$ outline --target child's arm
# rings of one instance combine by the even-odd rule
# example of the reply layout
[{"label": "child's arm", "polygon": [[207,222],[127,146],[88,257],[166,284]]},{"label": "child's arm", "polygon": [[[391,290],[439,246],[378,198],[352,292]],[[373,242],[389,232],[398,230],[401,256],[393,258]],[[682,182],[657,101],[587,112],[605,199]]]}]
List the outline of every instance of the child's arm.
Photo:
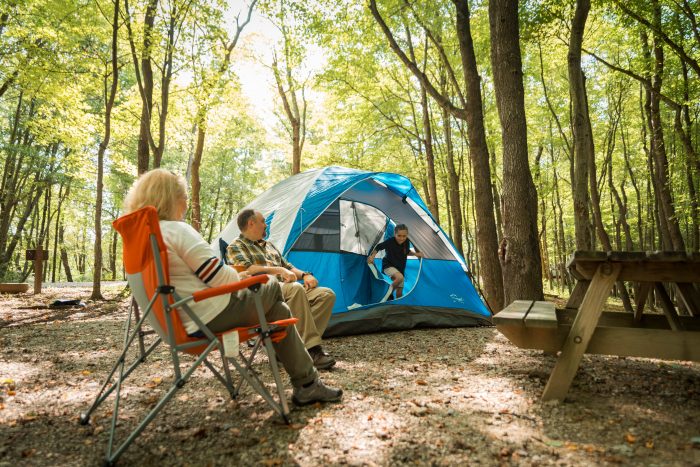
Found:
[{"label": "child's arm", "polygon": [[424,254],[414,245],[413,245],[411,241],[411,245],[413,246],[413,250],[410,250],[409,248],[409,255],[411,255],[415,256],[419,258],[423,258],[424,256]]},{"label": "child's arm", "polygon": [[367,259],[367,264],[372,264],[378,251],[386,249],[385,248],[385,242],[381,242],[375,246],[370,254]]},{"label": "child's arm", "polygon": [[377,252],[375,251],[377,250],[373,250],[371,254],[368,256],[367,261],[368,264],[372,264],[373,263]]}]

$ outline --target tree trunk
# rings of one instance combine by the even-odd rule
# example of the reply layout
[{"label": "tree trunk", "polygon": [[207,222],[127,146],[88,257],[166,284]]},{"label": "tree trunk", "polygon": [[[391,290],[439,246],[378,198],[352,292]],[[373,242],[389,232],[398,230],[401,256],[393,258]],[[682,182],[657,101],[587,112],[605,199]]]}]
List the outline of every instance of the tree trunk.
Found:
[{"label": "tree trunk", "polygon": [[200,175],[200,169],[206,132],[205,123],[200,117],[197,127],[197,140],[191,168],[191,223],[193,228],[199,232],[201,228],[201,216],[200,193],[201,186]]},{"label": "tree trunk", "polygon": [[65,245],[64,241],[64,237],[65,227],[61,224],[59,232],[59,242],[62,246],[61,247],[61,262],[64,268],[67,282],[73,282],[73,279],[70,268],[69,260],[66,248],[62,245]]},{"label": "tree trunk", "polygon": [[[655,36],[653,41],[654,73],[652,79],[652,91],[650,97],[650,117],[652,145],[652,151],[655,167],[659,200],[659,209],[660,222],[666,225],[670,238],[670,246],[677,251],[686,251],[675,210],[670,188],[670,182],[668,172],[668,164],[662,124],[659,93],[661,92],[664,68],[664,54],[660,39]],[[653,1],[653,9],[656,22],[660,23],[661,10],[658,1]]]},{"label": "tree trunk", "polygon": [[152,120],[154,83],[153,79],[152,58],[152,54],[154,27],[158,4],[158,0],[149,0],[146,10],[144,23],[143,40],[143,54],[141,60],[141,72],[143,79],[143,99],[138,144],[137,149],[138,171],[139,175],[148,171],[150,162],[151,118]]},{"label": "tree trunk", "polygon": [[118,235],[116,230],[112,229],[111,236],[110,248],[109,261],[111,276],[111,281],[116,281],[117,275],[117,270],[116,266],[117,260],[117,255]]},{"label": "tree trunk", "polygon": [[59,227],[61,220],[61,215],[62,205],[70,191],[70,185],[66,186],[64,192],[64,184],[59,185],[58,203],[54,231],[54,240],[51,258],[52,263],[51,270],[51,281],[56,282],[56,277],[57,269],[60,277],[60,270],[58,270],[58,237]]},{"label": "tree trunk", "polygon": [[499,311],[505,306],[504,297],[502,269],[498,256],[498,237],[494,212],[494,208],[499,209],[494,203],[491,184],[492,177],[485,131],[480,84],[470,25],[470,16],[468,0],[453,0],[456,7],[456,26],[466,90],[466,105],[464,119],[467,124],[470,157],[472,162],[474,187],[474,204],[477,221],[477,236],[476,241],[480,263],[480,274],[484,281],[484,295],[493,312]]},{"label": "tree trunk", "polygon": [[[548,253],[549,247],[547,239],[547,225],[546,204],[545,197],[541,195],[539,202],[539,210],[541,226],[540,233],[540,238],[542,269],[544,276],[544,278],[549,282],[550,288],[552,284],[552,277],[551,266]],[[540,168],[541,158],[544,150],[544,146],[540,145],[535,159],[534,180],[540,193],[544,193],[544,188]]]},{"label": "tree trunk", "polygon": [[105,91],[107,87],[107,79],[111,74],[111,85],[109,89],[109,93],[105,95],[105,124],[103,140],[99,146],[97,160],[98,160],[96,189],[95,220],[94,224],[95,230],[93,274],[93,282],[91,300],[103,300],[101,289],[102,266],[103,262],[102,253],[102,220],[103,186],[104,158],[111,136],[111,113],[115,100],[119,78],[118,57],[118,35],[120,18],[119,11],[119,0],[113,0],[114,9],[112,26],[111,63],[111,72],[104,77]]},{"label": "tree trunk", "polygon": [[421,85],[421,104],[423,131],[423,145],[425,149],[427,175],[428,195],[428,206],[434,218],[438,224],[440,221],[438,205],[437,186],[436,180],[432,130],[427,95],[425,88]]},{"label": "tree trunk", "polygon": [[489,4],[489,21],[491,41],[491,57],[497,106],[502,130],[503,152],[503,208],[504,232],[499,251],[502,266],[505,302],[509,303],[517,299],[543,300],[542,272],[537,227],[537,195],[532,178],[528,160],[527,128],[525,114],[523,80],[519,36],[518,3],[507,0],[492,0]]},{"label": "tree trunk", "polygon": [[[282,78],[277,60],[276,53],[274,57],[272,67],[277,87],[290,128],[289,129],[292,145],[292,175],[300,173],[301,169],[301,157],[306,134],[306,102],[303,84],[301,87],[302,109],[299,109],[297,93],[298,86],[294,79],[292,70],[293,66],[291,62],[292,58],[290,48],[291,46],[287,28],[284,22],[285,16],[285,7],[284,2],[280,2],[280,16],[282,23],[280,27],[284,44],[284,71],[285,79]],[[286,84],[287,90],[284,89]]]},{"label": "tree trunk", "polygon": [[[700,251],[700,204],[698,200],[698,195],[695,186],[695,179],[700,178],[700,158],[695,150],[690,137],[692,128],[688,103],[690,101],[688,75],[686,63],[682,61],[682,66],[684,82],[684,104],[681,110],[677,110],[675,122],[676,130],[682,140],[686,155],[686,169],[687,173],[686,180],[690,199],[691,215],[692,251],[696,252]],[[682,126],[685,122],[685,130]]]},{"label": "tree trunk", "polygon": [[572,103],[573,161],[574,171],[572,181],[572,185],[574,205],[574,215],[576,250],[590,250],[592,246],[589,231],[589,212],[588,177],[589,169],[588,164],[593,156],[592,137],[589,133],[590,127],[588,112],[585,94],[585,83],[581,63],[581,52],[584,30],[590,8],[590,0],[577,0],[575,13],[572,22],[568,56],[568,70],[570,97]]},{"label": "tree trunk", "polygon": [[449,112],[443,109],[443,119],[446,147],[446,163],[448,175],[448,198],[452,221],[452,239],[459,253],[463,255],[463,243],[462,241],[463,231],[462,206],[461,205],[459,187],[459,176],[456,169],[454,159],[454,151],[452,138],[451,119]]},{"label": "tree trunk", "polygon": [[[201,187],[200,170],[208,123],[208,116],[212,94],[224,86],[223,76],[228,69],[230,64],[231,54],[237,43],[243,29],[250,21],[257,0],[253,0],[249,6],[246,20],[241,24],[236,17],[236,26],[234,37],[225,43],[223,58],[216,72],[213,86],[204,85],[203,97],[198,106],[195,124],[193,128],[197,135],[195,149],[191,159],[191,164],[188,168],[188,179],[191,183],[191,224],[197,231],[201,231],[201,210],[200,195]],[[202,79],[202,83],[206,83],[206,79]],[[164,129],[164,120],[161,128]]]}]

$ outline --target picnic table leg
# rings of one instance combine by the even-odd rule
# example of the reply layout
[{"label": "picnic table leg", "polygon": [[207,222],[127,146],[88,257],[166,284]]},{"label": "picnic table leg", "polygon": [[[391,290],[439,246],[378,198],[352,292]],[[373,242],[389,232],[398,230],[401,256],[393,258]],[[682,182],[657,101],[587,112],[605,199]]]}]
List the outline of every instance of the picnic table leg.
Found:
[{"label": "picnic table leg", "polygon": [[670,328],[674,331],[678,331],[684,329],[676,312],[673,304],[665,288],[662,283],[658,282],[654,284],[656,292],[661,302],[664,313],[669,323]]},{"label": "picnic table leg", "polygon": [[636,305],[634,319],[636,322],[640,322],[642,317],[643,311],[650,291],[653,283],[647,282],[641,282],[637,292],[637,296],[635,297]]},{"label": "picnic table leg", "polygon": [[690,312],[691,316],[695,317],[700,316],[700,299],[699,295],[694,288],[693,283],[676,283],[676,287],[678,292],[678,296],[680,297],[686,308]]},{"label": "picnic table leg", "polygon": [[602,312],[603,306],[620,272],[622,266],[618,263],[603,263],[597,268],[584,297],[570,331],[563,346],[559,357],[546,386],[542,397],[544,401],[554,399],[562,400],[565,396],[577,371],[582,357],[594,332]]},{"label": "picnic table leg", "polygon": [[566,304],[565,308],[570,309],[578,309],[590,285],[591,280],[580,279],[582,280],[578,280]]}]

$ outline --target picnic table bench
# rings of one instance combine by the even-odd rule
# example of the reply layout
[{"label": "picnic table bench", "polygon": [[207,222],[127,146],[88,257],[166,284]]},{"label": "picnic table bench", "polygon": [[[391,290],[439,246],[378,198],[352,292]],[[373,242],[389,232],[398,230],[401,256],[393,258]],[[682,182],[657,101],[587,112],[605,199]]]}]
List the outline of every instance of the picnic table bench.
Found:
[{"label": "picnic table bench", "polygon": [[[543,394],[543,400],[563,399],[568,391],[584,353],[680,360],[700,361],[700,292],[695,284],[700,284],[700,255],[681,252],[598,252],[576,251],[566,265],[577,283],[564,309],[558,309],[550,302],[517,300],[492,318],[497,329],[516,345],[522,348],[538,349],[550,352],[560,352]],[[636,290],[634,313],[606,312],[602,309],[616,281],[636,282]],[[653,288],[664,315],[643,313],[647,297]],[[677,300],[688,316],[680,316],[669,294],[667,287],[675,288]]]}]

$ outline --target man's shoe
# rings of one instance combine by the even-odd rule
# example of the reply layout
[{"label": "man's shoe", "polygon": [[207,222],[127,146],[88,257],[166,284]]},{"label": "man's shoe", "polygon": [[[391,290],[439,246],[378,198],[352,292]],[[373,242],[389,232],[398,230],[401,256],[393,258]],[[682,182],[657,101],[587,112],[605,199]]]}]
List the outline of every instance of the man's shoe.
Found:
[{"label": "man's shoe", "polygon": [[306,387],[301,386],[293,388],[293,395],[292,400],[295,405],[300,406],[311,404],[318,402],[334,402],[339,401],[342,397],[342,390],[326,386],[319,378],[317,378]]},{"label": "man's shoe", "polygon": [[335,365],[336,363],[335,359],[328,354],[327,352],[323,351],[322,347],[320,345],[312,347],[308,350],[311,357],[314,365],[317,369],[322,370],[329,369]]}]

